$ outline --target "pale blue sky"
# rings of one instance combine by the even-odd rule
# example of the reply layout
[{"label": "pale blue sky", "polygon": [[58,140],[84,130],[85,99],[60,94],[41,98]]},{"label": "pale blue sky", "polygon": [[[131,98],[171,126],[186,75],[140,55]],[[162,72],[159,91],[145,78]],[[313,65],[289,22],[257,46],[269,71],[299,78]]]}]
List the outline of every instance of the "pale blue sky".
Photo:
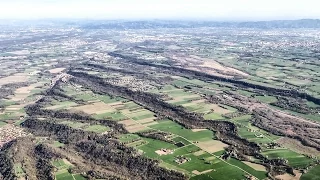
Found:
[{"label": "pale blue sky", "polygon": [[188,18],[197,19],[222,20],[263,20],[286,19],[320,18],[320,5],[319,0],[0,0],[0,19],[16,19],[67,18],[123,19],[184,19]]}]

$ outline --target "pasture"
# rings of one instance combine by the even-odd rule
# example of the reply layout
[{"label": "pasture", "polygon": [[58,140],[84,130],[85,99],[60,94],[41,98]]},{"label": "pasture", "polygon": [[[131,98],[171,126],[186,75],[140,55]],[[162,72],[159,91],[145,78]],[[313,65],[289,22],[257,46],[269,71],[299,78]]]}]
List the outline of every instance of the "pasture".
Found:
[{"label": "pasture", "polygon": [[214,138],[214,134],[212,131],[206,130],[195,132],[189,129],[187,129],[176,123],[170,120],[166,120],[168,121],[159,121],[159,123],[155,125],[151,125],[150,127],[154,129],[156,129],[178,135],[183,137],[191,141],[203,141],[210,140]]},{"label": "pasture", "polygon": [[288,160],[288,164],[293,167],[298,168],[303,168],[309,165],[313,160],[305,156],[292,151],[287,149],[273,149],[269,150],[265,150],[261,153],[269,159],[283,158],[284,159]]},{"label": "pasture", "polygon": [[264,103],[272,103],[277,101],[277,98],[273,96],[270,96],[266,95],[264,96],[255,96],[255,98]]},{"label": "pasture", "polygon": [[17,177],[23,177],[25,174],[25,172],[22,167],[21,163],[18,163],[14,164],[14,173],[15,173]]},{"label": "pasture", "polygon": [[260,179],[264,179],[267,178],[267,173],[265,169],[261,171],[259,170],[257,170],[252,167],[251,166],[255,165],[256,166],[258,165],[254,164],[249,164],[251,165],[250,167],[249,165],[245,163],[235,159],[232,158],[228,160],[228,163],[232,164],[238,167],[239,167],[249,173]]},{"label": "pasture", "polygon": [[110,131],[110,127],[101,125],[91,125],[83,130],[88,131],[90,131],[98,133],[103,133],[109,131]]},{"label": "pasture", "polygon": [[57,159],[52,161],[52,164],[56,169],[55,173],[54,171],[55,179],[58,180],[85,180],[86,178],[79,174],[72,174],[67,170],[72,167],[72,164],[68,161],[65,159]]},{"label": "pasture", "polygon": [[301,180],[319,180],[320,178],[319,179],[320,175],[320,165],[318,165],[314,167],[308,170],[309,171],[301,176]]}]

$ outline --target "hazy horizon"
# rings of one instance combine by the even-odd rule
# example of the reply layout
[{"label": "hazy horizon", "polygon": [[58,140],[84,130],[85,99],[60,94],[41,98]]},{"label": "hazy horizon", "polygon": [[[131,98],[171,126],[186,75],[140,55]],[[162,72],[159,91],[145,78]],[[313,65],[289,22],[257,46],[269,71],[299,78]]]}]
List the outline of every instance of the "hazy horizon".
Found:
[{"label": "hazy horizon", "polygon": [[295,1],[283,0],[241,0],[226,0],[222,1],[206,0],[199,0],[195,1],[187,0],[101,0],[16,0],[6,1],[0,0],[0,19],[21,19],[25,20],[30,19],[84,19],[133,20],[161,19],[172,20],[198,20],[231,21],[252,21],[275,20],[313,19],[320,19],[320,12],[318,9],[318,2],[314,0]]}]

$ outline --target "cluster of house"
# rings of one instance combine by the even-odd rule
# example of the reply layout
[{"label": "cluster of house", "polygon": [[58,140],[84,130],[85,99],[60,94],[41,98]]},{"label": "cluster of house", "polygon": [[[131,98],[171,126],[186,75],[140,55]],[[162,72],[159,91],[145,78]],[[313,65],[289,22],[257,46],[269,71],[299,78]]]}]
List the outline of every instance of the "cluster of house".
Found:
[{"label": "cluster of house", "polygon": [[178,156],[175,158],[175,162],[179,164],[179,165],[187,162],[191,160],[190,158],[182,156]]},{"label": "cluster of house", "polygon": [[23,129],[18,127],[11,124],[9,124],[0,128],[0,148],[6,143],[11,141],[19,137],[22,137],[27,136],[27,133],[23,131]]}]

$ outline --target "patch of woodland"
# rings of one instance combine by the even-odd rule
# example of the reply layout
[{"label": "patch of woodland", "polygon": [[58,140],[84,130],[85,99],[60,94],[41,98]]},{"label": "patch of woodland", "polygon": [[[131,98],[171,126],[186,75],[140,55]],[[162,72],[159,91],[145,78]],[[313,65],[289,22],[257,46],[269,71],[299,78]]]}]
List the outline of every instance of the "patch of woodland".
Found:
[{"label": "patch of woodland", "polygon": [[16,179],[16,176],[14,170],[14,163],[9,153],[10,148],[13,144],[15,142],[11,141],[3,146],[0,152],[0,179],[7,180]]},{"label": "patch of woodland", "polygon": [[0,99],[2,99],[6,98],[11,95],[14,95],[14,91],[19,88],[24,87],[30,85],[30,82],[22,82],[18,83],[13,83],[2,85],[0,88]]},{"label": "patch of woodland", "polygon": [[127,133],[123,125],[111,120],[106,119],[102,119],[98,120],[93,118],[89,115],[83,112],[76,112],[78,113],[71,112],[67,110],[62,109],[60,110],[55,110],[43,109],[37,102],[36,104],[30,105],[26,107],[26,113],[31,117],[41,117],[59,119],[67,119],[71,121],[74,121],[87,123],[94,124],[98,124],[98,123],[109,127],[113,130],[112,132],[113,134],[122,133]]},{"label": "patch of woodland", "polygon": [[278,95],[290,97],[295,98],[303,98],[316,104],[320,105],[320,98],[318,98],[306,93],[291,89],[288,90],[265,86],[263,85],[250,83],[243,80],[234,79],[211,75],[201,72],[177,67],[165,65],[152,63],[152,62],[141,59],[127,55],[124,55],[118,52],[109,52],[108,55],[118,58],[122,58],[122,60],[131,63],[158,68],[163,70],[169,74],[186,77],[193,78],[206,81],[210,81],[214,80],[224,82],[230,83],[237,86],[244,88],[249,88],[261,90],[265,92],[265,93],[269,93],[273,95]]},{"label": "patch of woodland", "polygon": [[320,144],[318,140],[320,136],[319,132],[320,125],[298,118],[288,115],[276,110],[271,109],[254,99],[243,96],[238,95],[234,93],[228,92],[223,93],[225,94],[219,94],[208,96],[207,97],[208,100],[213,103],[219,103],[229,105],[234,107],[238,109],[254,115],[251,121],[254,125],[267,131],[273,134],[283,136],[287,136],[296,139],[300,141],[305,145],[317,148],[319,148],[319,144]]},{"label": "patch of woodland", "polygon": [[157,160],[153,160],[148,158],[130,153],[126,153],[125,151],[120,151],[110,147],[111,146],[103,146],[92,141],[81,141],[76,144],[76,149],[87,159],[94,162],[95,164],[102,165],[108,165],[108,163],[112,162],[125,167],[129,170],[132,176],[139,177],[139,179],[174,179],[172,180],[179,179],[187,179],[184,175],[178,172],[171,170],[166,169],[158,166],[159,162]]},{"label": "patch of woodland", "polygon": [[49,148],[44,145],[40,144],[36,144],[34,139],[30,137],[24,137],[22,138],[18,138],[5,144],[0,153],[0,159],[1,157],[0,166],[0,170],[1,168],[0,174],[3,179],[18,179],[17,175],[15,174],[15,170],[14,165],[21,165],[21,169],[23,169],[25,176],[25,178],[30,179],[54,179],[52,171],[53,171],[53,167],[50,162],[52,158],[58,158],[59,156],[53,153]]},{"label": "patch of woodland", "polygon": [[157,176],[161,179],[185,179],[186,177],[180,173],[168,170],[158,166],[158,161],[152,160],[142,156],[132,147],[127,147],[122,143],[110,136],[106,135],[99,135],[93,132],[87,132],[80,129],[74,129],[68,126],[49,121],[32,119],[28,119],[21,125],[37,136],[43,136],[45,135],[58,140],[63,143],[73,145],[75,145],[76,151],[80,152],[83,157],[97,165],[108,166],[108,164],[113,163],[126,168],[130,173],[131,176],[140,178],[137,179],[158,179]]},{"label": "patch of woodland", "polygon": [[286,116],[281,116],[276,112],[266,109],[259,108],[253,111],[252,123],[256,126],[269,132],[276,135],[289,137],[295,139],[299,140],[302,144],[308,146],[313,147],[320,151],[320,145],[318,141],[320,134],[320,125],[313,123],[307,122],[302,122],[295,119],[290,118],[286,118]]},{"label": "patch of woodland", "polygon": [[142,137],[143,137],[159,140],[170,143],[176,143],[172,140],[167,138],[171,135],[171,134],[164,132],[162,132],[154,130],[148,130],[150,131],[146,131],[135,133],[137,134]]},{"label": "patch of woodland", "polygon": [[37,179],[43,179],[54,180],[53,172],[54,168],[51,162],[54,159],[60,158],[60,156],[56,154],[47,146],[43,144],[37,144],[34,150],[36,159],[37,159],[36,165],[37,171]]},{"label": "patch of woodland", "polygon": [[55,83],[52,87],[48,89],[44,92],[43,91],[43,95],[52,97],[54,99],[58,101],[72,101],[81,104],[85,103],[84,102],[83,100],[79,100],[74,98],[74,97],[67,95],[63,89],[60,87],[62,87],[66,84],[60,80],[59,80],[55,82]]},{"label": "patch of woodland", "polygon": [[320,108],[318,107],[311,107],[307,105],[305,101],[302,100],[304,99],[298,98],[280,97],[278,97],[277,100],[278,101],[270,104],[284,109],[289,110],[300,113],[305,114],[316,114],[320,112]]},{"label": "patch of woodland", "polygon": [[108,83],[102,78],[81,72],[68,71],[70,74],[74,76],[70,81],[92,90],[94,92],[100,94],[106,94],[114,96],[120,96],[124,98],[129,99],[156,113],[158,117],[159,116],[172,119],[183,126],[190,129],[197,128],[207,128],[211,130],[216,131],[216,135],[218,139],[228,144],[235,146],[240,149],[239,151],[249,155],[254,155],[259,154],[260,148],[257,144],[250,142],[242,138],[237,135],[237,130],[236,126],[232,123],[227,121],[205,121],[202,116],[196,113],[189,112],[181,106],[176,106],[165,102],[159,97],[161,96],[151,93],[144,92],[138,91],[133,91],[125,87],[117,86]]}]

